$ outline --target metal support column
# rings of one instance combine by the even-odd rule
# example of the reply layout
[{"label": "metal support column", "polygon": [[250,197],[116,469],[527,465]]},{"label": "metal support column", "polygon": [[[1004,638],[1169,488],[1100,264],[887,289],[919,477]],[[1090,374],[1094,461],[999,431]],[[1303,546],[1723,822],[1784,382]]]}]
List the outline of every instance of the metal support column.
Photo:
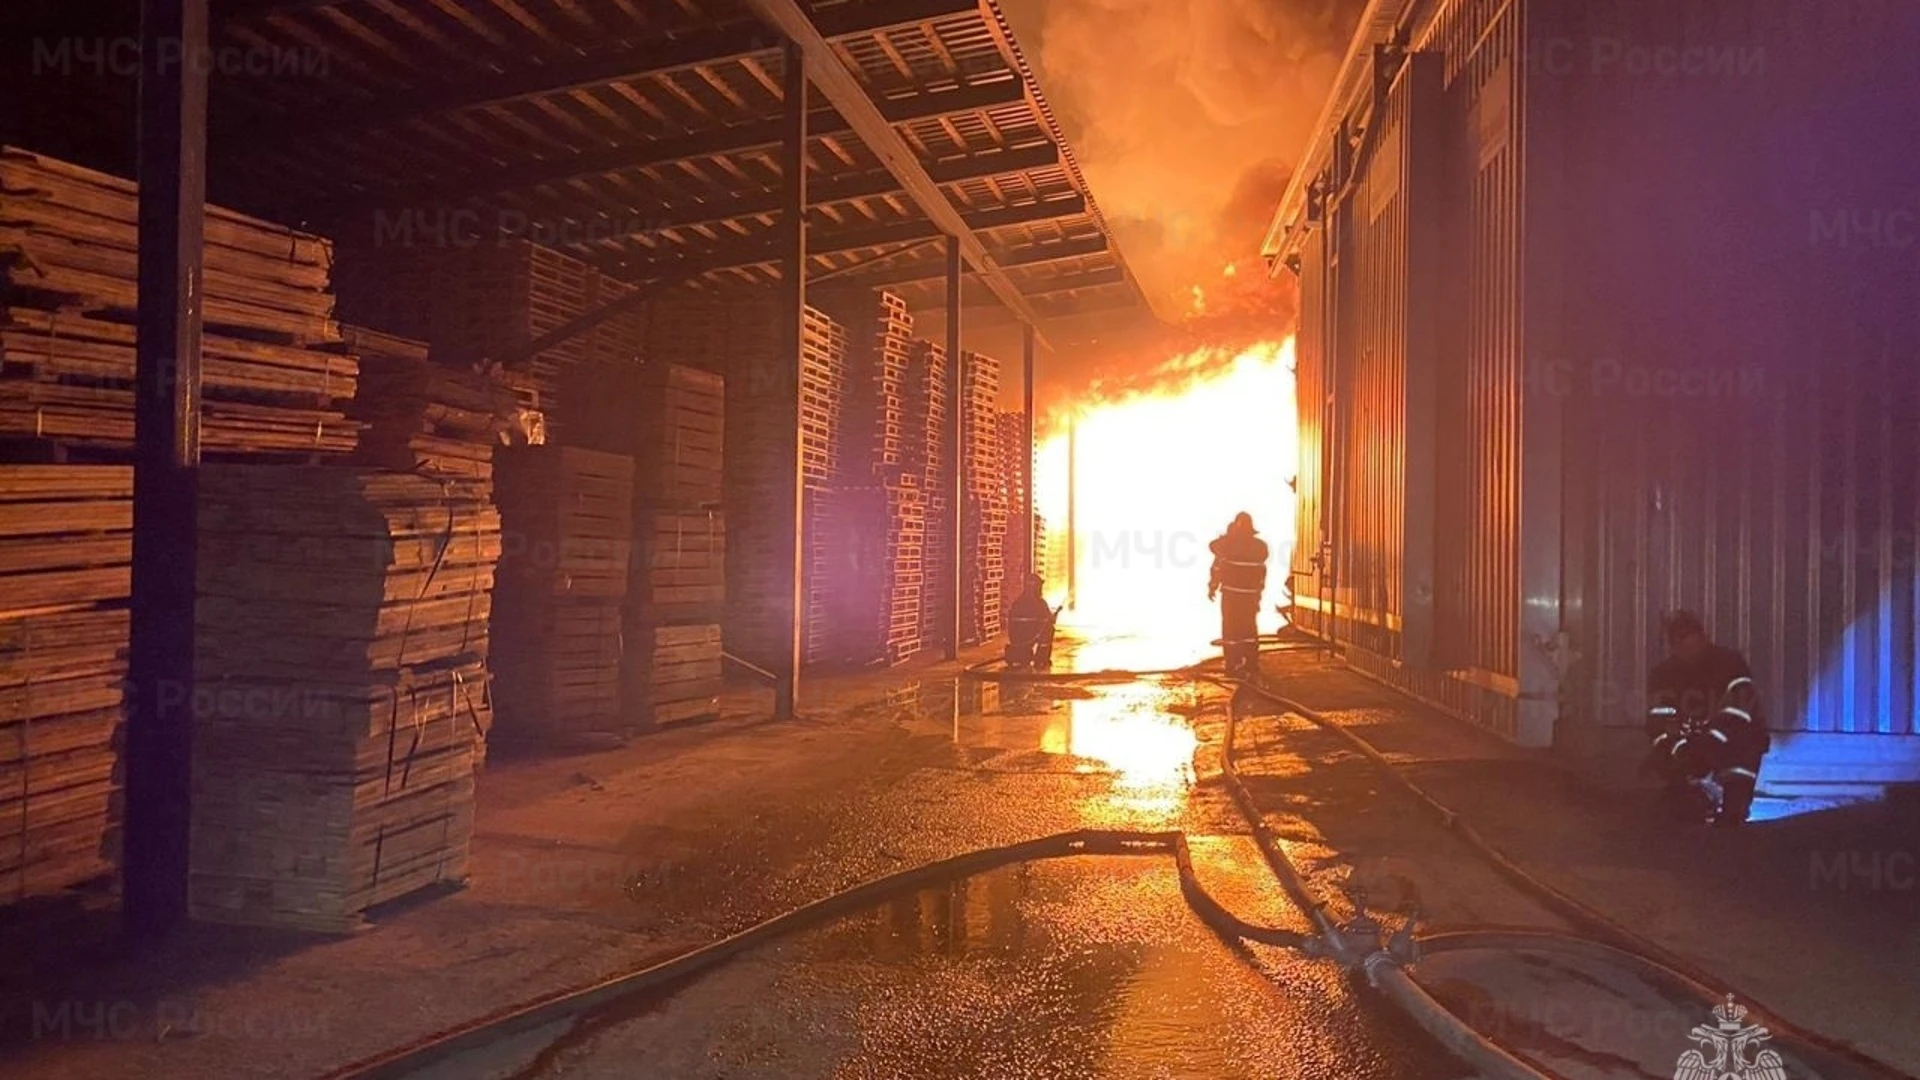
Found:
[{"label": "metal support column", "polygon": [[1076,520],[1077,482],[1077,440],[1075,419],[1069,415],[1067,431],[1067,505],[1066,538],[1067,610],[1077,610],[1077,524]]},{"label": "metal support column", "polygon": [[[1036,557],[1038,550],[1036,538],[1036,503],[1034,481],[1034,463],[1036,440],[1035,395],[1035,328],[1030,324],[1023,324],[1023,454],[1020,465],[1022,489],[1024,493],[1024,543],[1027,554],[1027,574],[1044,575],[1044,568]],[[1019,591],[1024,592],[1026,585],[1025,581],[1016,583]]]},{"label": "metal support column", "polygon": [[804,57],[799,44],[788,40],[784,50],[783,210],[778,224],[782,274],[781,350],[770,382],[787,409],[788,434],[782,464],[791,482],[790,497],[769,510],[782,516],[780,534],[790,540],[792,549],[778,554],[791,573],[791,582],[783,582],[786,637],[776,664],[775,719],[793,719],[796,709],[805,623],[806,548],[804,459],[801,408],[807,257],[805,219],[807,184],[805,154],[807,135],[808,81]]},{"label": "metal support column", "polygon": [[947,486],[951,505],[950,555],[952,562],[951,585],[951,609],[945,658],[950,661],[957,660],[963,639],[965,582],[968,578],[965,557],[966,492],[964,486],[964,368],[961,346],[962,291],[964,268],[960,238],[950,235],[946,242],[946,353],[948,361],[949,403],[949,474]]},{"label": "metal support column", "polygon": [[207,85],[208,0],[141,0],[138,144],[138,294],[129,681],[126,722],[123,909],[126,930],[138,942],[151,942],[184,923],[188,912],[197,481],[200,452],[201,346]]}]

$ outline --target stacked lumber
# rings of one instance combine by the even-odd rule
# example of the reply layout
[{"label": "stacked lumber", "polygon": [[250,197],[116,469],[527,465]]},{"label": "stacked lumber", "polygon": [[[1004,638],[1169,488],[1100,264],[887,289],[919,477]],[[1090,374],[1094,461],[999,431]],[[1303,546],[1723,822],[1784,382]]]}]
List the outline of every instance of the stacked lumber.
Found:
[{"label": "stacked lumber", "polygon": [[123,688],[126,677],[132,517],[132,472],[125,466],[0,466],[0,905],[52,893],[110,872],[117,863],[119,838],[119,733],[124,714]]},{"label": "stacked lumber", "polygon": [[504,542],[494,606],[492,666],[501,740],[558,748],[578,744],[584,737],[626,734],[620,715],[622,620],[628,587],[633,521],[633,461],[629,457],[571,447],[532,446],[501,448],[495,460],[495,495],[501,514]]},{"label": "stacked lumber", "polygon": [[494,447],[506,439],[519,404],[510,390],[485,374],[431,362],[427,344],[352,326],[343,328],[346,343],[360,358],[359,388],[349,413],[365,425],[354,460],[368,465],[490,486]]},{"label": "stacked lumber", "polygon": [[911,464],[917,465],[924,492],[924,554],[922,570],[922,640],[928,645],[950,638],[953,587],[951,485],[948,472],[950,432],[949,371],[944,348],[925,341],[914,341],[911,349],[906,400]]},{"label": "stacked lumber", "polygon": [[[137,295],[138,188],[135,183],[24,151],[0,147],[0,440],[118,451],[132,446]],[[331,246],[323,239],[211,206],[206,219],[202,445],[209,454],[341,454],[353,450],[358,427],[341,409],[355,394],[357,362],[339,352],[330,281]]]},{"label": "stacked lumber", "polygon": [[623,712],[649,727],[717,716],[723,680],[721,630],[726,590],[723,491],[726,385],[723,376],[689,365],[656,359],[652,340],[645,340],[642,361],[603,360],[579,365],[562,384],[570,443],[631,456],[634,462],[633,552],[626,603],[621,674]]},{"label": "stacked lumber", "polygon": [[961,472],[968,503],[963,523],[962,551],[966,564],[962,620],[963,644],[974,645],[995,639],[1001,632],[1003,587],[1006,573],[1005,548],[1008,512],[1001,430],[998,409],[1000,362],[978,353],[963,353],[961,389]]},{"label": "stacked lumber", "polygon": [[464,879],[472,829],[474,777],[490,724],[487,702],[489,592],[501,548],[500,517],[468,487],[384,470],[266,465],[214,465],[202,470],[197,578],[190,906],[195,919],[330,932],[354,930],[367,908],[434,884]]},{"label": "stacked lumber", "polygon": [[[377,326],[429,343],[438,358],[468,363],[532,341],[631,289],[576,258],[521,238],[490,238],[472,243],[358,243],[341,247],[335,278],[343,316],[359,324]],[[634,320],[622,316],[553,346],[501,376],[529,410],[551,410],[565,371],[575,364],[611,358],[631,359]]]}]

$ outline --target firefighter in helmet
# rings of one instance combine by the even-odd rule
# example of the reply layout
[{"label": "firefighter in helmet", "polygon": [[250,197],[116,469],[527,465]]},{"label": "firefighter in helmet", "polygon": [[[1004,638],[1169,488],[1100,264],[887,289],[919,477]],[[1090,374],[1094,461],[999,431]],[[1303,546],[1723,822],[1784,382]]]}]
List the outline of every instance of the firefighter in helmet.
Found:
[{"label": "firefighter in helmet", "polygon": [[1027,577],[1025,592],[1010,605],[1006,621],[1009,641],[1005,651],[1005,661],[1010,668],[1032,667],[1042,669],[1050,667],[1057,611],[1047,605],[1043,595],[1043,579],[1035,573]]},{"label": "firefighter in helmet", "polygon": [[1752,671],[1738,651],[1711,642],[1698,616],[1680,610],[1667,616],[1663,623],[1669,655],[1653,670],[1645,729],[1651,741],[1648,765],[1662,776],[1679,813],[1706,816],[1716,826],[1731,827],[1747,822],[1762,759],[1772,745]]},{"label": "firefighter in helmet", "polygon": [[1233,520],[1224,534],[1210,543],[1213,560],[1208,593],[1209,602],[1219,597],[1221,606],[1223,655],[1229,675],[1249,677],[1257,674],[1258,644],[1257,614],[1266,582],[1269,547],[1256,533],[1250,514],[1241,511]]}]

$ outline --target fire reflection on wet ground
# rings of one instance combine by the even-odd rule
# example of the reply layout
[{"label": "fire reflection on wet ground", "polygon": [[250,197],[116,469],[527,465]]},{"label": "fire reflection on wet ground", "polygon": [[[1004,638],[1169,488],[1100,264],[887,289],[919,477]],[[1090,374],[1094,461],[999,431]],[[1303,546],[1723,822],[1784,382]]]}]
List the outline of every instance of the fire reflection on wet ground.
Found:
[{"label": "fire reflection on wet ground", "polygon": [[[1103,857],[1014,866],[911,895],[752,955],[680,991],[656,1011],[608,1032],[566,1067],[566,1076],[628,1076],[632,1061],[650,1062],[651,1074],[756,1080],[805,1075],[850,1080],[1121,1078],[1165,1080],[1447,1078],[1464,1075],[1438,1048],[1358,996],[1335,969],[1288,952],[1221,942],[1190,912],[1168,859]],[[1196,799],[1194,714],[1203,707],[1197,689],[1181,679],[1076,685],[939,680],[900,690],[889,704],[944,734],[959,767],[923,773],[890,791],[889,798],[939,797],[941,810],[920,827],[1030,836],[1060,827],[1188,829],[1200,880],[1231,910],[1252,921],[1303,928],[1234,818]],[[1193,661],[1133,640],[1063,648],[1058,667],[1176,666]],[[897,826],[902,816],[881,811],[872,819]]]}]

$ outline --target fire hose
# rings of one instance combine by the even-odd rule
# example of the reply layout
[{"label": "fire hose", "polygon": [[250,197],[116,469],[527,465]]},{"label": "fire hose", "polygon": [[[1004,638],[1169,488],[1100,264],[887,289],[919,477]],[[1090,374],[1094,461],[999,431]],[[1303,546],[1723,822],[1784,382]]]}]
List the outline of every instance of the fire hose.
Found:
[{"label": "fire hose", "polygon": [[[1251,823],[1256,844],[1289,898],[1312,918],[1320,934],[1306,945],[1308,953],[1332,956],[1359,973],[1450,1050],[1488,1075],[1544,1077],[1480,1035],[1424,992],[1404,968],[1424,956],[1467,950],[1559,952],[1627,966],[1710,1007],[1723,1001],[1726,992],[1712,989],[1721,979],[1536,876],[1483,837],[1469,822],[1421,787],[1371,743],[1331,718],[1256,681],[1231,678],[1212,670],[1216,660],[1141,676],[1182,677],[1260,696],[1337,737],[1379,769],[1446,829],[1511,883],[1590,937],[1526,927],[1453,928],[1416,936],[1412,919],[1379,950],[1356,948],[1354,942],[1376,939],[1378,927],[1364,913],[1353,927],[1338,928],[1311,894],[1269,829],[1234,767],[1237,713],[1229,709],[1221,775],[1242,815]],[[1743,991],[1736,995],[1766,1017],[1776,1039],[1873,1075],[1905,1080],[1912,1078],[1842,1042],[1790,1022]],[[1116,672],[995,672],[991,661],[966,669],[969,677],[1029,681],[1112,681]],[[1261,639],[1284,643],[1260,652],[1320,651],[1320,647],[1288,639],[1285,634]]]},{"label": "fire hose", "polygon": [[[578,1031],[618,1005],[677,985],[778,938],[853,915],[897,894],[915,892],[1017,863],[1076,856],[1172,856],[1183,897],[1207,926],[1225,941],[1256,941],[1336,961],[1390,1001],[1446,1049],[1489,1080],[1558,1080],[1515,1056],[1469,1026],[1415,982],[1407,968],[1424,955],[1471,949],[1557,951],[1628,964],[1704,1001],[1718,1002],[1711,976],[1701,976],[1685,961],[1529,874],[1412,781],[1370,744],[1335,722],[1254,682],[1227,679],[1202,664],[1156,672],[999,672],[981,664],[965,669],[965,677],[988,680],[1079,683],[1133,681],[1149,677],[1179,677],[1259,694],[1344,739],[1391,776],[1470,848],[1566,919],[1597,934],[1599,940],[1528,928],[1476,928],[1415,935],[1413,918],[1390,934],[1365,915],[1341,927],[1311,893],[1233,767],[1238,716],[1230,709],[1221,774],[1265,861],[1288,897],[1313,922],[1314,934],[1252,924],[1233,915],[1204,889],[1196,876],[1184,832],[1083,830],[961,854],[843,890],[671,959],[585,987],[552,994],[472,1021],[333,1071],[322,1080],[395,1080],[521,1034],[572,1021]],[[1831,1039],[1796,1028],[1761,1007],[1778,1033],[1890,1078],[1904,1075]]]}]

